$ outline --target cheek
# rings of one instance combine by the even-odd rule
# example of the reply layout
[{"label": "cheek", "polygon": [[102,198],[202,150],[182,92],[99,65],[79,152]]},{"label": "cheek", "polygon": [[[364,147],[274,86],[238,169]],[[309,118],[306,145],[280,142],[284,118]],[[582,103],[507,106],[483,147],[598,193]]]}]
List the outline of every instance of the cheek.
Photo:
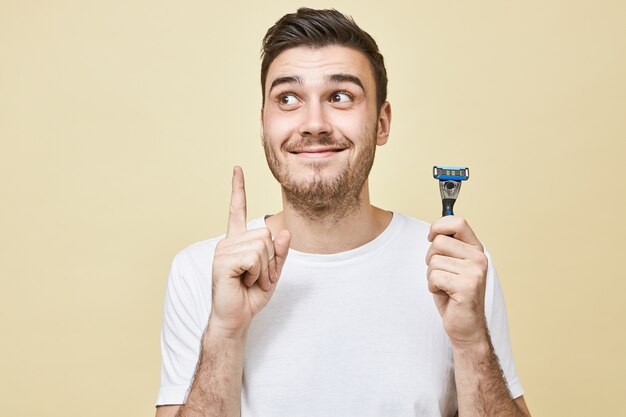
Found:
[{"label": "cheek", "polygon": [[294,113],[280,113],[269,111],[264,114],[263,127],[264,135],[265,139],[271,140],[274,144],[279,143],[281,144],[293,136],[297,131],[298,122]]},{"label": "cheek", "polygon": [[335,133],[350,140],[359,140],[363,135],[365,131],[369,132],[369,125],[372,122],[356,113],[346,114],[348,113],[339,113],[332,118],[331,122]]}]

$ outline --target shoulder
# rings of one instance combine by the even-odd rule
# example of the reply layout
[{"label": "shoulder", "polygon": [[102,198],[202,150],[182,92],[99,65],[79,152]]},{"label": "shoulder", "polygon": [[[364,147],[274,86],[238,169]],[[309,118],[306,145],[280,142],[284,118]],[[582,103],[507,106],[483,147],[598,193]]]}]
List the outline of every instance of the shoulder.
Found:
[{"label": "shoulder", "polygon": [[197,304],[197,297],[210,293],[213,257],[217,243],[224,237],[217,237],[197,242],[180,251],[173,259],[171,265],[167,282],[166,299],[179,300],[178,304],[190,305]]},{"label": "shoulder", "polygon": [[430,224],[426,222],[398,212],[393,212],[393,217],[387,229],[382,236],[383,240],[389,244],[393,251],[400,251],[404,248],[408,249],[426,251],[429,243],[427,239],[430,228]]},{"label": "shoulder", "polygon": [[394,221],[398,222],[399,229],[406,233],[413,234],[411,235],[427,236],[430,230],[431,224],[425,221],[417,219],[402,213],[394,212]]},{"label": "shoulder", "polygon": [[403,213],[397,212],[393,212],[395,217],[396,216],[404,222],[406,223],[407,227],[422,228],[430,229],[430,223],[410,216]]},{"label": "shoulder", "polygon": [[209,267],[211,265],[214,253],[218,242],[224,238],[224,236],[220,236],[197,242],[180,251],[173,259],[172,268],[180,271],[191,268],[200,268],[208,263]]}]

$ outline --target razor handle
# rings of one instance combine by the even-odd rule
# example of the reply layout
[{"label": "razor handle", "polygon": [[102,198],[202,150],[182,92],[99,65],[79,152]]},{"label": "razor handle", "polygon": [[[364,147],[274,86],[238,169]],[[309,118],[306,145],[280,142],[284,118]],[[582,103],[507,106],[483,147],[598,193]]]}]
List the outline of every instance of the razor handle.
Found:
[{"label": "razor handle", "polygon": [[443,199],[442,200],[442,208],[443,206],[442,212],[442,216],[454,215],[453,210],[454,205],[456,201],[456,199],[445,198]]}]

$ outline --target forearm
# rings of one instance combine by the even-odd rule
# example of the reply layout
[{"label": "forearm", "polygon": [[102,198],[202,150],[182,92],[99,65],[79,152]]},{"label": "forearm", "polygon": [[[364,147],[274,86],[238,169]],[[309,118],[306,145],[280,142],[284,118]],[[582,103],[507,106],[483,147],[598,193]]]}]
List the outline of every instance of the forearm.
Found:
[{"label": "forearm", "polygon": [[211,324],[210,320],[202,339],[201,352],[193,382],[186,402],[180,409],[176,415],[178,417],[240,417],[241,383],[242,379],[244,354],[247,332],[243,332],[237,335],[225,334]]},{"label": "forearm", "polygon": [[461,417],[487,417],[491,416],[506,417],[527,417],[511,397],[504,376],[493,348],[487,335],[483,342],[471,346],[453,347],[453,352],[459,415]]}]

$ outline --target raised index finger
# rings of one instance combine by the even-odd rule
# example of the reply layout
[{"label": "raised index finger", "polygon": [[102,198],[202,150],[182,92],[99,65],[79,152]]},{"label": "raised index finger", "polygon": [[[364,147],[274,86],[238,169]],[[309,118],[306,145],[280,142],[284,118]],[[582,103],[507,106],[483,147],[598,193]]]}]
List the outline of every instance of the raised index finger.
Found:
[{"label": "raised index finger", "polygon": [[244,178],[242,168],[236,165],[233,170],[232,186],[232,190],[227,231],[227,237],[237,235],[246,232],[246,199]]}]

